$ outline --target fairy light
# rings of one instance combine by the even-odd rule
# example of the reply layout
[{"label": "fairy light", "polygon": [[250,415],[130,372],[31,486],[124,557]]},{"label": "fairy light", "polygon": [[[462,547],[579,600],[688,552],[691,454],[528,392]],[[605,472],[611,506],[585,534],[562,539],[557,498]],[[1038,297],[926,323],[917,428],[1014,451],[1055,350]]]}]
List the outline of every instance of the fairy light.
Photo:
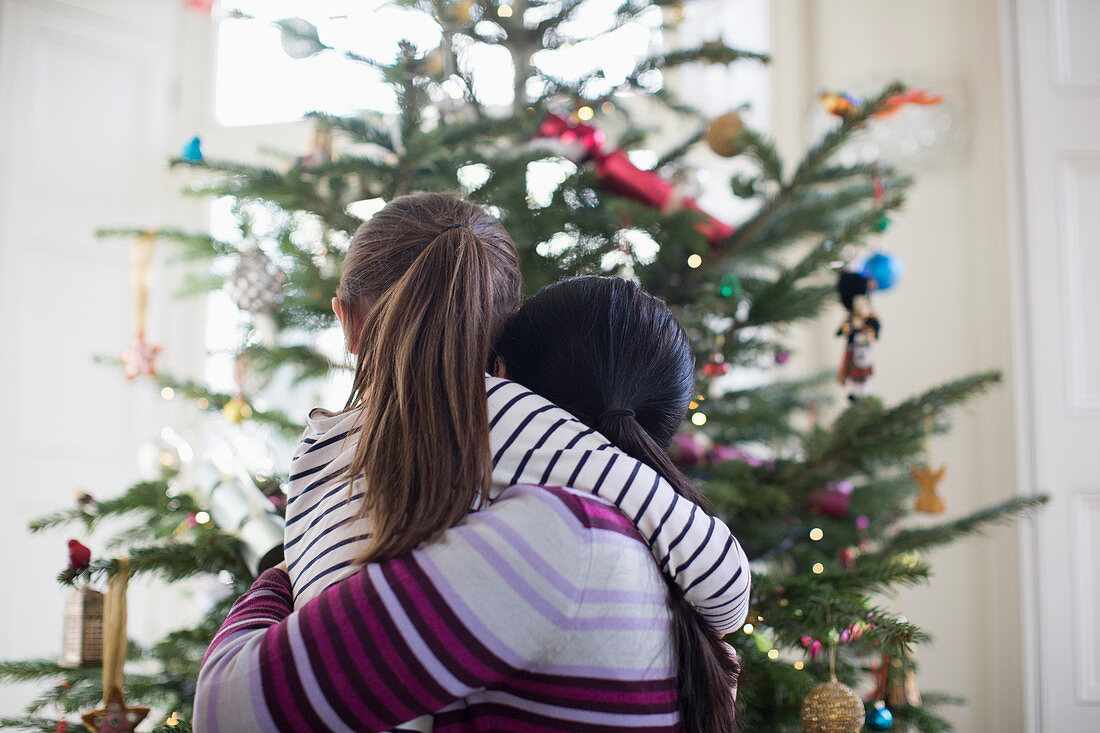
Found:
[{"label": "fairy light", "polygon": [[695,269],[701,266],[702,262],[702,257],[697,254],[691,254],[687,260],[687,264],[689,268]]},{"label": "fairy light", "polygon": [[809,538],[813,541],[820,541],[823,537],[823,531],[819,528],[815,527],[810,530],[809,534]]},{"label": "fairy light", "polygon": [[605,101],[601,106],[601,111],[605,114],[612,114],[615,110],[615,104],[609,101]]},{"label": "fairy light", "polygon": [[693,410],[698,408],[699,407],[699,403],[697,401],[693,400],[689,403],[689,409]]},{"label": "fairy light", "polygon": [[170,387],[166,387],[161,390],[161,395],[163,399],[168,400],[173,399],[174,395],[174,390]]},{"label": "fairy light", "polygon": [[773,648],[769,650],[767,654],[768,658],[774,660],[779,657],[779,651]]},{"label": "fairy light", "polygon": [[818,562],[813,565],[812,570],[813,574],[820,574],[824,572],[824,567],[822,563]]},{"label": "fairy light", "polygon": [[502,18],[508,18],[513,15],[513,11],[511,7],[507,5],[501,5],[497,10],[498,16]]},{"label": "fairy light", "polygon": [[178,712],[174,712],[165,720],[165,724],[170,727],[178,726],[180,722]]},{"label": "fairy light", "polygon": [[752,623],[747,623],[743,625],[743,630],[745,634],[752,634],[754,631],[754,627]]},{"label": "fairy light", "polygon": [[793,664],[794,669],[798,670],[802,670],[804,668],[804,664],[802,661],[798,661]]},{"label": "fairy light", "polygon": [[195,519],[196,523],[201,524],[205,524],[209,522],[211,518],[209,513],[205,511],[201,511],[195,514]]},{"label": "fairy light", "polygon": [[691,421],[694,425],[699,426],[704,425],[707,421],[706,415],[700,412],[694,412],[691,417]]},{"label": "fairy light", "polygon": [[594,118],[594,111],[592,107],[588,106],[581,106],[577,111],[577,116],[579,120],[584,121],[588,121]]},{"label": "fairy light", "polygon": [[197,401],[197,405],[199,409],[207,409],[209,405],[208,399],[204,398],[199,398]]}]

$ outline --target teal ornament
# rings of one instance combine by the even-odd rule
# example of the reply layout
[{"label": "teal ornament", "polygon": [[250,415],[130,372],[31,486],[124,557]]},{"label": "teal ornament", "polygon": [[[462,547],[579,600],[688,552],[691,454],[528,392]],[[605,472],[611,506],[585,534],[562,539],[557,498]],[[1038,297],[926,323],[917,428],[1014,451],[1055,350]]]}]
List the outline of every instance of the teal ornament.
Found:
[{"label": "teal ornament", "polygon": [[880,700],[867,709],[866,722],[867,727],[873,731],[882,731],[891,730],[893,723],[893,717],[891,712],[886,706],[884,702]]},{"label": "teal ornament", "polygon": [[865,262],[861,274],[870,280],[874,280],[878,290],[883,291],[889,290],[900,280],[904,273],[904,264],[898,256],[886,253],[879,252],[872,256]]},{"label": "teal ornament", "polygon": [[182,160],[191,163],[202,163],[204,159],[201,147],[201,139],[195,135],[192,139],[183,145],[181,155]]},{"label": "teal ornament", "polygon": [[889,218],[884,215],[880,215],[875,222],[875,228],[880,232],[886,231],[890,224]]},{"label": "teal ornament", "polygon": [[728,273],[721,278],[719,285],[719,294],[724,298],[739,299],[743,293],[743,288],[740,280],[734,273]]}]

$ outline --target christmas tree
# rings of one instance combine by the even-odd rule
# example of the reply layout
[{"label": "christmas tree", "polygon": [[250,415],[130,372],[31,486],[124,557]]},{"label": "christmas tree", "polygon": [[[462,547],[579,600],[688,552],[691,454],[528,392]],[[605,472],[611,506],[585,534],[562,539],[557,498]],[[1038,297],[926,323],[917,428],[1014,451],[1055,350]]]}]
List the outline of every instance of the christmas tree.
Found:
[{"label": "christmas tree", "polygon": [[[255,461],[218,448],[221,442],[294,440],[318,384],[347,368],[329,346],[335,323],[329,306],[347,239],[373,207],[416,189],[456,191],[498,214],[519,245],[527,292],[572,273],[608,273],[632,277],[673,306],[696,346],[699,393],[674,448],[677,461],[697,480],[755,561],[750,624],[730,637],[746,669],[738,701],[748,730],[859,730],[866,715],[872,729],[950,730],[935,708],[949,697],[915,690],[918,649],[926,634],[880,601],[891,589],[928,580],[932,571],[918,554],[1013,519],[1042,503],[1038,496],[1015,499],[950,521],[912,527],[903,520],[915,510],[942,511],[934,486],[943,473],[924,464],[926,439],[947,432],[949,412],[999,383],[996,372],[965,376],[889,406],[867,392],[870,350],[880,327],[867,298],[894,285],[899,262],[870,248],[902,206],[911,179],[885,162],[845,162],[838,153],[877,121],[910,103],[934,103],[934,96],[893,83],[865,100],[838,93],[821,95],[833,123],[793,167],[781,160],[771,139],[746,125],[737,109],[710,121],[680,100],[669,80],[676,70],[706,64],[766,63],[762,55],[729,47],[717,38],[690,48],[663,47],[634,60],[626,74],[610,75],[597,64],[585,75],[567,78],[551,73],[545,55],[633,24],[675,26],[680,5],[670,0],[626,0],[595,33],[575,22],[585,0],[407,0],[401,4],[436,21],[441,41],[430,49],[403,42],[391,60],[378,61],[369,49],[332,48],[312,24],[299,18],[278,21],[286,51],[297,58],[330,53],[376,70],[392,89],[397,112],[313,116],[317,132],[313,149],[264,168],[205,157],[197,138],[173,164],[194,174],[188,193],[231,200],[235,234],[115,229],[103,235],[134,240],[136,271],[153,240],[173,249],[182,260],[208,262],[210,276],[195,281],[195,289],[224,288],[247,319],[235,358],[236,388],[227,391],[160,373],[142,328],[121,360],[128,376],[151,379],[210,414],[210,434],[189,442],[167,429],[154,449],[155,472],[111,498],[83,496],[77,505],[35,522],[30,530],[115,528],[111,541],[129,557],[130,572],[177,581],[205,574],[222,579],[225,596],[205,610],[202,621],[148,646],[129,645],[126,698],[157,709],[157,730],[187,730],[199,661],[232,602],[277,555],[282,475],[278,448]],[[40,680],[47,686],[22,718],[1,720],[1,726],[53,731],[67,718],[97,706],[104,694],[95,660],[34,659],[0,663],[0,680]],[[850,401],[830,385],[832,378],[739,380],[738,375],[763,375],[792,357],[786,347],[788,325],[817,317],[837,298],[838,285],[849,314],[840,330],[849,346],[842,376],[852,392]],[[746,164],[727,184],[753,211],[739,221],[724,221],[723,211],[704,212],[683,188],[693,172],[686,156],[701,146]],[[514,67],[511,105],[485,103],[470,48],[503,47]],[[61,582],[83,588],[115,574],[118,560],[76,556]],[[657,136],[655,109],[675,120],[678,138],[647,158]],[[837,686],[818,688],[833,677],[867,694],[867,710]],[[830,693],[850,710],[827,713],[822,696]]]}]

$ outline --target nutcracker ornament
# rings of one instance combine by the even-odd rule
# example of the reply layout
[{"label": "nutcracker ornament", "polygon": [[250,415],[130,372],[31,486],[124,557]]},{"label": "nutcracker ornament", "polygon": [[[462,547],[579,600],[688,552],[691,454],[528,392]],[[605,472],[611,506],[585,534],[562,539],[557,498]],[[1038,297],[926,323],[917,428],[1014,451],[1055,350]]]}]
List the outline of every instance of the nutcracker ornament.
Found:
[{"label": "nutcracker ornament", "polygon": [[838,383],[847,387],[849,399],[853,401],[867,396],[869,379],[873,373],[873,345],[879,337],[881,325],[871,306],[870,297],[873,281],[861,273],[846,271],[841,273],[838,283],[838,294],[848,314],[835,335],[846,337],[846,346],[842,364],[838,373]]}]

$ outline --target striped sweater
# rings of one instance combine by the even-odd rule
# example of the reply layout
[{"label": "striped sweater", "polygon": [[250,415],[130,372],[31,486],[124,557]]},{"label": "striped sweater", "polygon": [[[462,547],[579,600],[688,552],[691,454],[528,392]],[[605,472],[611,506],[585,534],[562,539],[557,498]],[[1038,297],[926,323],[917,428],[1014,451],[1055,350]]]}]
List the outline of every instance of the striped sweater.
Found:
[{"label": "striped sweater", "polygon": [[515,485],[502,493],[491,505],[407,556],[365,566],[294,611],[290,580],[281,570],[267,570],[234,606],[207,653],[199,675],[193,722],[195,731],[376,731],[434,710],[436,731],[679,731],[676,674],[671,645],[671,625],[663,580],[633,525],[609,503],[575,490]]},{"label": "striped sweater", "polygon": [[[572,487],[593,493],[613,503],[638,529],[651,548],[660,568],[684,590],[686,597],[717,632],[724,634],[738,629],[747,617],[750,573],[746,556],[726,525],[683,498],[651,468],[616,449],[603,436],[529,389],[506,379],[486,377],[493,463],[492,496],[517,483]],[[296,606],[318,596],[328,585],[355,572],[354,561],[367,537],[366,519],[356,517],[364,490],[359,482],[349,488],[345,476],[355,445],[357,412],[334,414],[315,409],[292,462],[287,510],[285,543],[287,564]]]}]

